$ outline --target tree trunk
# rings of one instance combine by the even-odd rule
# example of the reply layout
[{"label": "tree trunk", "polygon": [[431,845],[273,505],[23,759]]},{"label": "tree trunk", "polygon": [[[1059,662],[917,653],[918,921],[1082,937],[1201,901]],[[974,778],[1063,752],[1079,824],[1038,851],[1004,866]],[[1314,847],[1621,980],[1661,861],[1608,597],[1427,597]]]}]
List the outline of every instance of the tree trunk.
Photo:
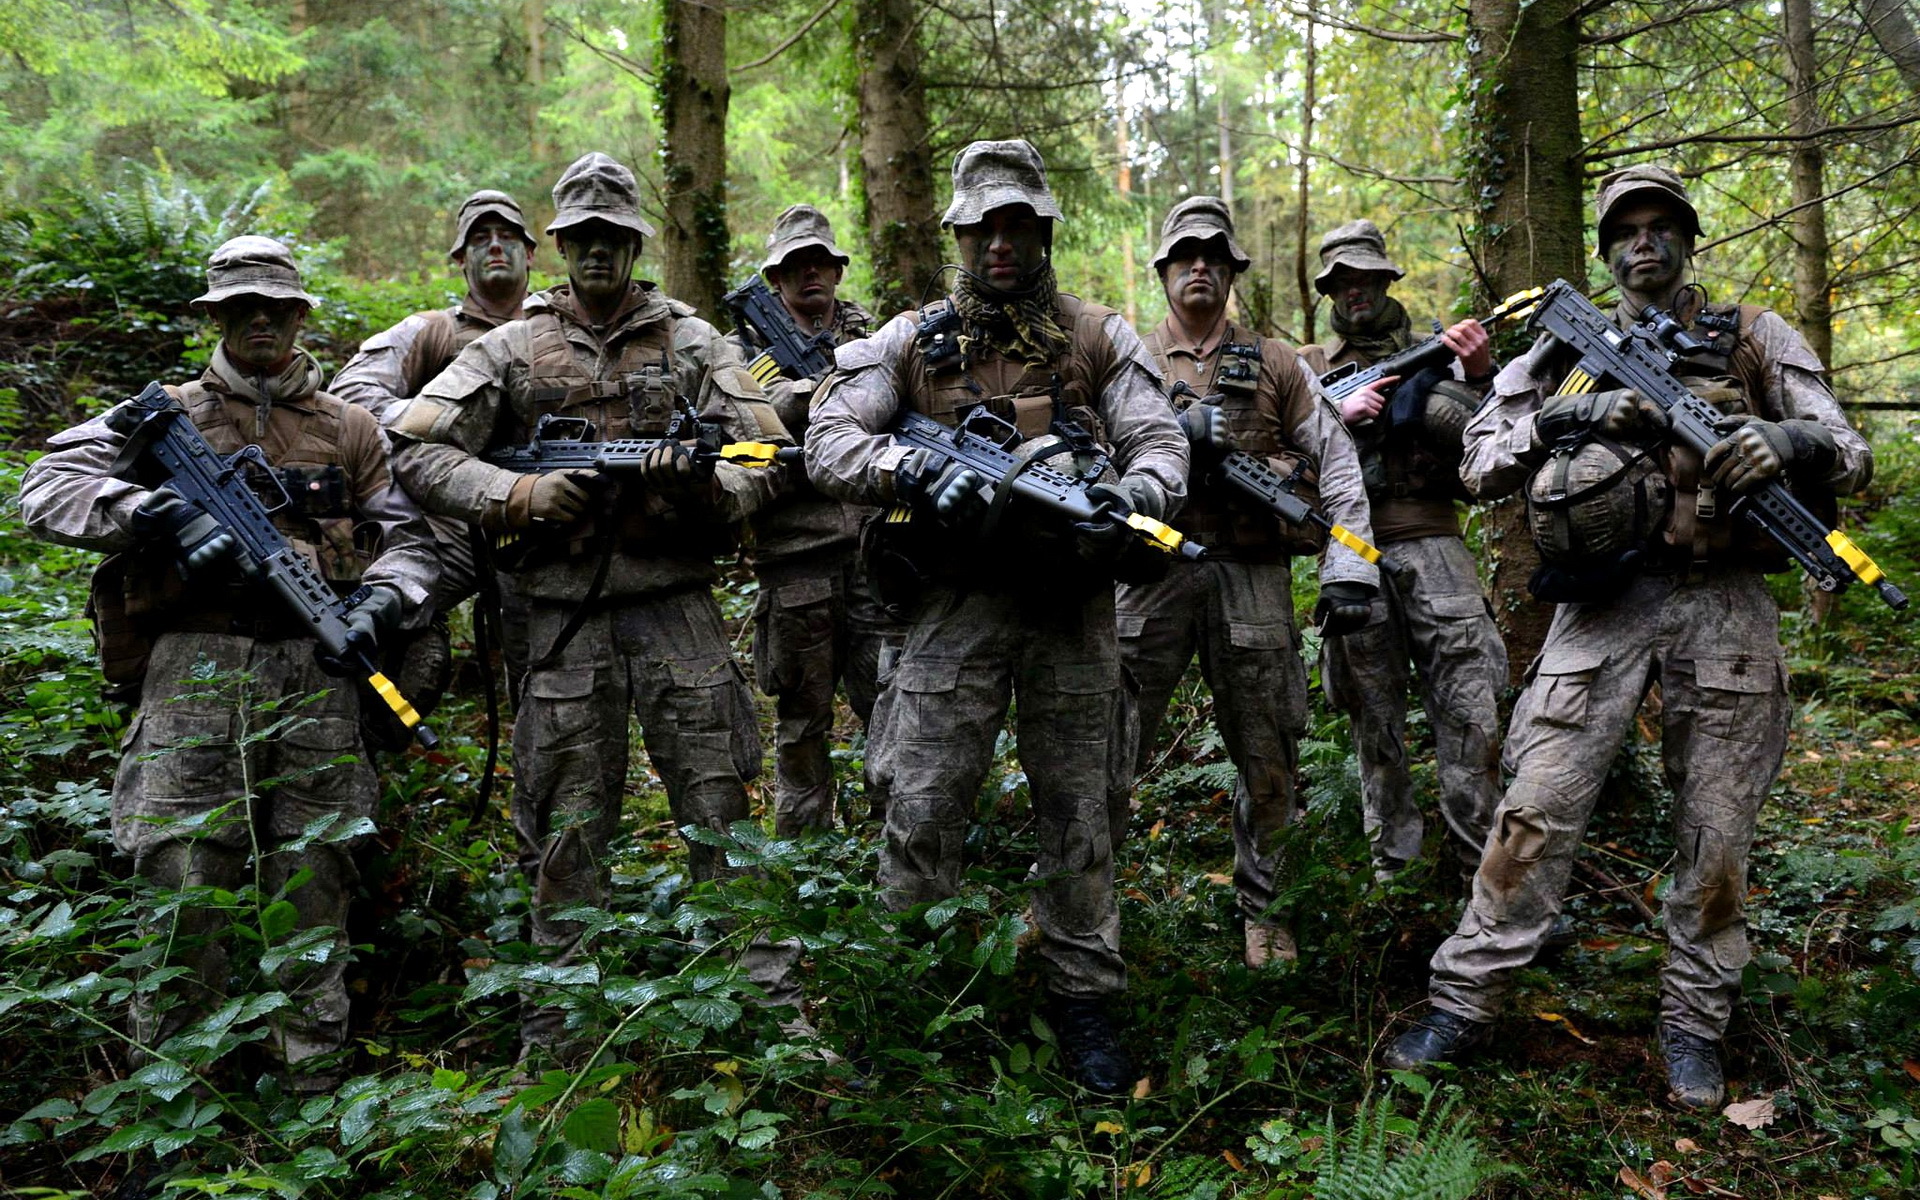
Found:
[{"label": "tree trunk", "polygon": [[659,58],[663,140],[665,211],[662,232],[667,293],[696,307],[708,320],[723,320],[721,298],[726,289],[730,255],[725,196],[725,126],[730,93],[726,69],[726,0],[667,0]]},{"label": "tree trunk", "polygon": [[[1581,285],[1586,277],[1582,209],[1584,184],[1578,98],[1579,0],[1471,0],[1468,6],[1471,106],[1466,193],[1478,200],[1477,224],[1472,234],[1494,295],[1481,298],[1489,304],[1517,290],[1562,278]],[[1495,613],[1508,646],[1512,679],[1517,685],[1544,640],[1552,609],[1533,600],[1525,584],[1539,563],[1526,528],[1523,502],[1516,496],[1485,509],[1484,549],[1490,560]],[[1501,347],[1510,354],[1520,346]]]},{"label": "tree trunk", "polygon": [[1123,207],[1129,214],[1122,230],[1122,239],[1124,291],[1124,315],[1129,326],[1138,326],[1138,300],[1133,221],[1131,214],[1132,178],[1127,110],[1123,102],[1118,107],[1116,126],[1116,148],[1118,161],[1117,184]]},{"label": "tree trunk", "polygon": [[545,78],[545,0],[524,0],[522,11],[523,27],[527,43],[527,66],[526,75],[527,103],[525,116],[531,162],[542,168],[546,168],[549,151],[541,118]]},{"label": "tree trunk", "polygon": [[1316,18],[1318,0],[1308,0],[1304,40],[1305,45],[1302,106],[1302,118],[1297,170],[1297,205],[1294,265],[1300,313],[1297,345],[1308,345],[1315,341],[1315,310],[1318,298],[1312,282],[1312,263],[1309,257],[1311,160],[1309,154],[1312,145],[1317,81]]},{"label": "tree trunk", "polygon": [[856,21],[856,49],[863,67],[856,85],[861,136],[862,216],[873,273],[872,309],[883,316],[917,306],[942,262],[938,214],[934,194],[918,5],[912,0],[860,0]]},{"label": "tree trunk", "polygon": [[1823,128],[1816,90],[1816,64],[1812,0],[1784,0],[1792,131],[1797,139],[1791,152],[1790,173],[1793,208],[1794,290],[1799,330],[1824,364],[1832,361],[1832,318],[1829,269],[1829,243],[1824,204],[1824,150],[1815,137]]},{"label": "tree trunk", "polygon": [[1920,42],[1904,0],[1860,0],[1860,6],[1875,40],[1885,54],[1892,60],[1911,91],[1920,95]]}]

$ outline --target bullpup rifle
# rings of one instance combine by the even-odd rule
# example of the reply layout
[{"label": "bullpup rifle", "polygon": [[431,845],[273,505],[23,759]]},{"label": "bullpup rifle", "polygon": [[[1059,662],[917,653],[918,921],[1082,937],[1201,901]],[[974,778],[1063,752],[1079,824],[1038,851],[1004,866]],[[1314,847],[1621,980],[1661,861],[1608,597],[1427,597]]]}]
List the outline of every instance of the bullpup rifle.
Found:
[{"label": "bullpup rifle", "polygon": [[[1322,393],[1337,409],[1344,399],[1386,378],[1409,380],[1423,370],[1446,368],[1456,358],[1455,353],[1442,339],[1440,322],[1434,321],[1434,334],[1395,354],[1365,367],[1353,362],[1333,369],[1318,378]],[[1543,290],[1536,288],[1516,293],[1500,303],[1480,321],[1484,325],[1492,325],[1504,319],[1524,315]]]},{"label": "bullpup rifle", "polygon": [[[1639,322],[1624,330],[1564,280],[1557,280],[1542,291],[1530,310],[1528,327],[1551,334],[1577,354],[1579,362],[1561,386],[1560,395],[1597,391],[1602,381],[1637,392],[1665,413],[1671,439],[1702,456],[1724,438],[1722,413],[1689,390],[1668,368],[1682,355],[1706,348],[1669,313],[1651,305],[1642,310]],[[1836,592],[1856,581],[1874,586],[1884,601],[1898,611],[1907,607],[1909,599],[1844,532],[1829,528],[1794,495],[1785,481],[1775,478],[1736,499],[1731,509],[1769,534],[1824,592]]]},{"label": "bullpup rifle", "polygon": [[734,314],[737,321],[753,328],[769,347],[747,365],[747,372],[764,388],[783,376],[793,379],[813,378],[824,374],[834,366],[835,333],[830,329],[809,337],[801,332],[789,311],[767,286],[761,276],[755,275],[747,282],[724,296],[723,301]]},{"label": "bullpup rifle", "polygon": [[597,440],[597,427],[586,418],[547,413],[538,418],[531,441],[523,445],[510,445],[489,452],[482,457],[491,465],[522,474],[546,473],[570,469],[590,469],[614,476],[639,470],[649,454],[664,444],[694,442],[690,450],[697,465],[709,469],[723,461],[747,468],[760,468],[800,459],[800,448],[763,442],[722,442],[694,416],[691,405],[686,405],[662,437]]},{"label": "bullpup rifle", "polygon": [[312,563],[274,526],[272,516],[291,504],[290,496],[259,445],[251,444],[225,459],[210,445],[185,412],[159,383],[151,383],[137,396],[106,413],[107,427],[128,438],[114,472],[124,478],[138,474],[170,488],[205,512],[237,543],[236,562],[245,577],[270,592],[332,659],[352,665],[424,748],[433,749],[439,741],[404,695],[376,667],[365,645],[352,638],[346,618],[372,591],[364,586],[341,599]]},{"label": "bullpup rifle", "polygon": [[[996,514],[1013,498],[1076,523],[1114,522],[1125,526],[1148,545],[1164,553],[1194,560],[1204,557],[1205,548],[1164,523],[1111,502],[1088,497],[1088,490],[1097,481],[1097,471],[1079,477],[1046,465],[1040,458],[1015,451],[1023,439],[1013,424],[982,408],[975,408],[959,426],[950,428],[923,414],[903,410],[889,431],[902,446],[929,450],[975,471],[992,497],[992,512]],[[911,520],[911,509],[899,504],[884,516],[890,524]]]}]

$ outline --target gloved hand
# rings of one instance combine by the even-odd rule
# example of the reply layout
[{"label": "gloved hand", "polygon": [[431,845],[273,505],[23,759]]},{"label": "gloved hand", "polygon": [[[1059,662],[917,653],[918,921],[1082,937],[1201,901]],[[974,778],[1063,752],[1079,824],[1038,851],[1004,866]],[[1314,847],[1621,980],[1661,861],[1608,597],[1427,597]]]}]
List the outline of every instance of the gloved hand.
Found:
[{"label": "gloved hand", "polygon": [[1599,392],[1550,396],[1542,405],[1535,422],[1536,439],[1543,445],[1549,445],[1563,438],[1591,430],[1603,436],[1618,439],[1641,428],[1664,429],[1665,415],[1632,389],[1612,389]]},{"label": "gloved hand", "polygon": [[915,448],[895,471],[893,479],[895,498],[904,503],[926,509],[945,524],[958,528],[972,526],[984,517],[990,506],[990,500],[983,492],[984,480],[978,473],[947,456],[926,448]]},{"label": "gloved hand", "polygon": [[1375,586],[1353,581],[1334,581],[1322,585],[1314,612],[1314,620],[1323,637],[1341,636],[1358,630],[1366,625],[1371,612],[1371,604],[1378,592]]},{"label": "gloved hand", "polygon": [[[1139,477],[1126,477],[1114,484],[1094,484],[1087,489],[1087,498],[1096,504],[1104,504],[1115,516],[1122,517],[1131,511],[1158,520],[1165,507],[1159,488]],[[1111,565],[1137,536],[1122,520],[1101,520],[1074,523],[1076,552],[1085,563],[1098,566]]]},{"label": "gloved hand", "polygon": [[211,515],[166,484],[152,492],[136,509],[133,516],[133,533],[142,538],[164,537],[173,544],[188,575],[206,570],[233,556],[238,549],[238,541],[231,533],[219,526]]},{"label": "gloved hand", "polygon": [[[599,476],[596,470],[573,468],[549,473],[524,476],[515,482],[497,518],[505,530],[520,531],[530,529],[537,523],[569,524],[586,511]],[[490,528],[492,518],[491,514],[487,519]]]},{"label": "gloved hand", "polygon": [[640,482],[647,491],[670,498],[684,498],[706,489],[709,485],[710,477],[696,460],[688,444],[671,440],[664,440],[646,453],[639,471]]},{"label": "gloved hand", "polygon": [[1737,414],[1718,423],[1715,430],[1727,436],[1708,449],[1703,465],[1705,474],[1715,485],[1743,494],[1785,473],[1789,466],[1814,477],[1824,477],[1832,468],[1838,452],[1831,431],[1817,421],[1791,420],[1777,423]]},{"label": "gloved hand", "polygon": [[325,672],[336,675],[357,674],[363,669],[354,656],[354,651],[375,662],[381,640],[398,628],[403,614],[404,601],[398,592],[385,586],[374,586],[364,598],[350,610],[344,619],[349,631],[347,639],[349,654],[337,658],[315,644],[315,659]]},{"label": "gloved hand", "polygon": [[1179,412],[1178,421],[1196,457],[1211,459],[1221,457],[1235,449],[1226,412],[1216,403],[1199,402]]}]

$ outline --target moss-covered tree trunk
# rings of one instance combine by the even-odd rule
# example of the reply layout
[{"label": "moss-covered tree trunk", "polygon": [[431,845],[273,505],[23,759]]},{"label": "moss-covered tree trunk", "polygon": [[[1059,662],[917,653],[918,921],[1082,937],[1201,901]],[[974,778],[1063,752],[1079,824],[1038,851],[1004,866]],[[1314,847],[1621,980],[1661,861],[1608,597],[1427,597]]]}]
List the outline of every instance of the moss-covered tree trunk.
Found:
[{"label": "moss-covered tree trunk", "polygon": [[[1579,0],[1471,0],[1468,6],[1472,132],[1467,165],[1468,194],[1477,198],[1476,255],[1487,276],[1488,304],[1516,290],[1562,277],[1579,284],[1584,282],[1587,248],[1583,228],[1583,155],[1578,100]],[[1533,600],[1525,586],[1538,561],[1525,526],[1524,506],[1516,496],[1486,510],[1485,550],[1489,557],[1496,615],[1508,646],[1513,680],[1518,680],[1544,640],[1552,609]],[[1508,338],[1500,348],[1505,358],[1525,344]]]},{"label": "moss-covered tree trunk", "polygon": [[724,321],[721,299],[726,289],[730,254],[725,191],[726,162],[725,127],[730,93],[726,69],[726,0],[666,0],[659,62],[666,212],[661,232],[665,263],[664,278],[668,293],[695,306],[709,320]]},{"label": "moss-covered tree trunk", "polygon": [[1818,101],[1812,0],[1785,0],[1784,11],[1792,132],[1797,136],[1791,153],[1789,170],[1794,211],[1792,228],[1794,293],[1798,328],[1823,363],[1831,364],[1833,330],[1829,264],[1830,250],[1824,201],[1824,150],[1817,137],[1824,128]]},{"label": "moss-covered tree trunk", "polygon": [[874,282],[870,306],[882,317],[918,304],[942,260],[933,178],[918,6],[913,0],[861,0],[856,15],[855,47],[862,67],[857,83],[862,177],[862,216]]}]

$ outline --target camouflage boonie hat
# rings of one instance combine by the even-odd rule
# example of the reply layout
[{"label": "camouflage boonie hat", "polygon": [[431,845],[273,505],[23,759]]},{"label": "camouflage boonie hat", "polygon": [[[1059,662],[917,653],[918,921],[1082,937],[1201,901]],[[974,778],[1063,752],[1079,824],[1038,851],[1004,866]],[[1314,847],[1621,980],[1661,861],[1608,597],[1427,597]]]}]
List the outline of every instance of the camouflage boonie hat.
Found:
[{"label": "camouflage boonie hat", "polygon": [[1343,266],[1359,271],[1377,271],[1389,273],[1397,280],[1406,274],[1387,256],[1383,234],[1373,222],[1363,218],[1342,225],[1324,235],[1318,250],[1323,266],[1314,281],[1316,289],[1324,295],[1328,290],[1327,281],[1335,269]]},{"label": "camouflage boonie hat", "polygon": [[780,265],[791,255],[802,249],[814,246],[822,247],[843,267],[850,262],[850,258],[835,245],[829,220],[815,208],[806,204],[795,204],[780,214],[767,240],[768,252],[761,269],[763,274]]},{"label": "camouflage boonie hat", "polygon": [[455,257],[462,253],[473,226],[488,217],[496,217],[517,229],[523,241],[531,248],[537,244],[517,203],[506,193],[491,189],[477,191],[466,199],[457,214],[455,237],[449,251],[449,257]]},{"label": "camouflage boonie hat", "polygon": [[597,220],[632,231],[643,237],[653,237],[656,229],[639,216],[637,183],[631,170],[603,153],[589,152],[570,165],[553,188],[552,195],[557,215],[544,231],[550,235],[577,225]]},{"label": "camouflage boonie hat", "polygon": [[995,208],[1017,205],[1030,206],[1037,215],[1057,221],[1064,220],[1047,184],[1045,166],[1037,150],[1024,139],[1000,141],[975,141],[958,152],[952,167],[953,198],[941,221],[943,227],[976,224]]},{"label": "camouflage boonie hat", "polygon": [[207,291],[189,303],[195,309],[215,305],[237,296],[248,295],[303,301],[309,309],[318,306],[317,298],[303,290],[301,279],[290,250],[278,240],[258,235],[246,235],[225,241],[209,257],[207,269]]},{"label": "camouflage boonie hat", "polygon": [[1234,239],[1232,220],[1227,204],[1222,198],[1214,196],[1193,196],[1179,203],[1165,217],[1161,231],[1161,240],[1150,264],[1157,273],[1173,256],[1174,250],[1181,241],[1207,242],[1216,239],[1223,239],[1236,272],[1244,272],[1250,265],[1250,259]]},{"label": "camouflage boonie hat", "polygon": [[1596,257],[1605,260],[1606,229],[1610,217],[1628,198],[1637,196],[1643,199],[1664,199],[1680,208],[1690,235],[1696,239],[1702,235],[1698,214],[1679,175],[1669,168],[1654,164],[1642,164],[1610,172],[1602,178],[1596,196]]}]

